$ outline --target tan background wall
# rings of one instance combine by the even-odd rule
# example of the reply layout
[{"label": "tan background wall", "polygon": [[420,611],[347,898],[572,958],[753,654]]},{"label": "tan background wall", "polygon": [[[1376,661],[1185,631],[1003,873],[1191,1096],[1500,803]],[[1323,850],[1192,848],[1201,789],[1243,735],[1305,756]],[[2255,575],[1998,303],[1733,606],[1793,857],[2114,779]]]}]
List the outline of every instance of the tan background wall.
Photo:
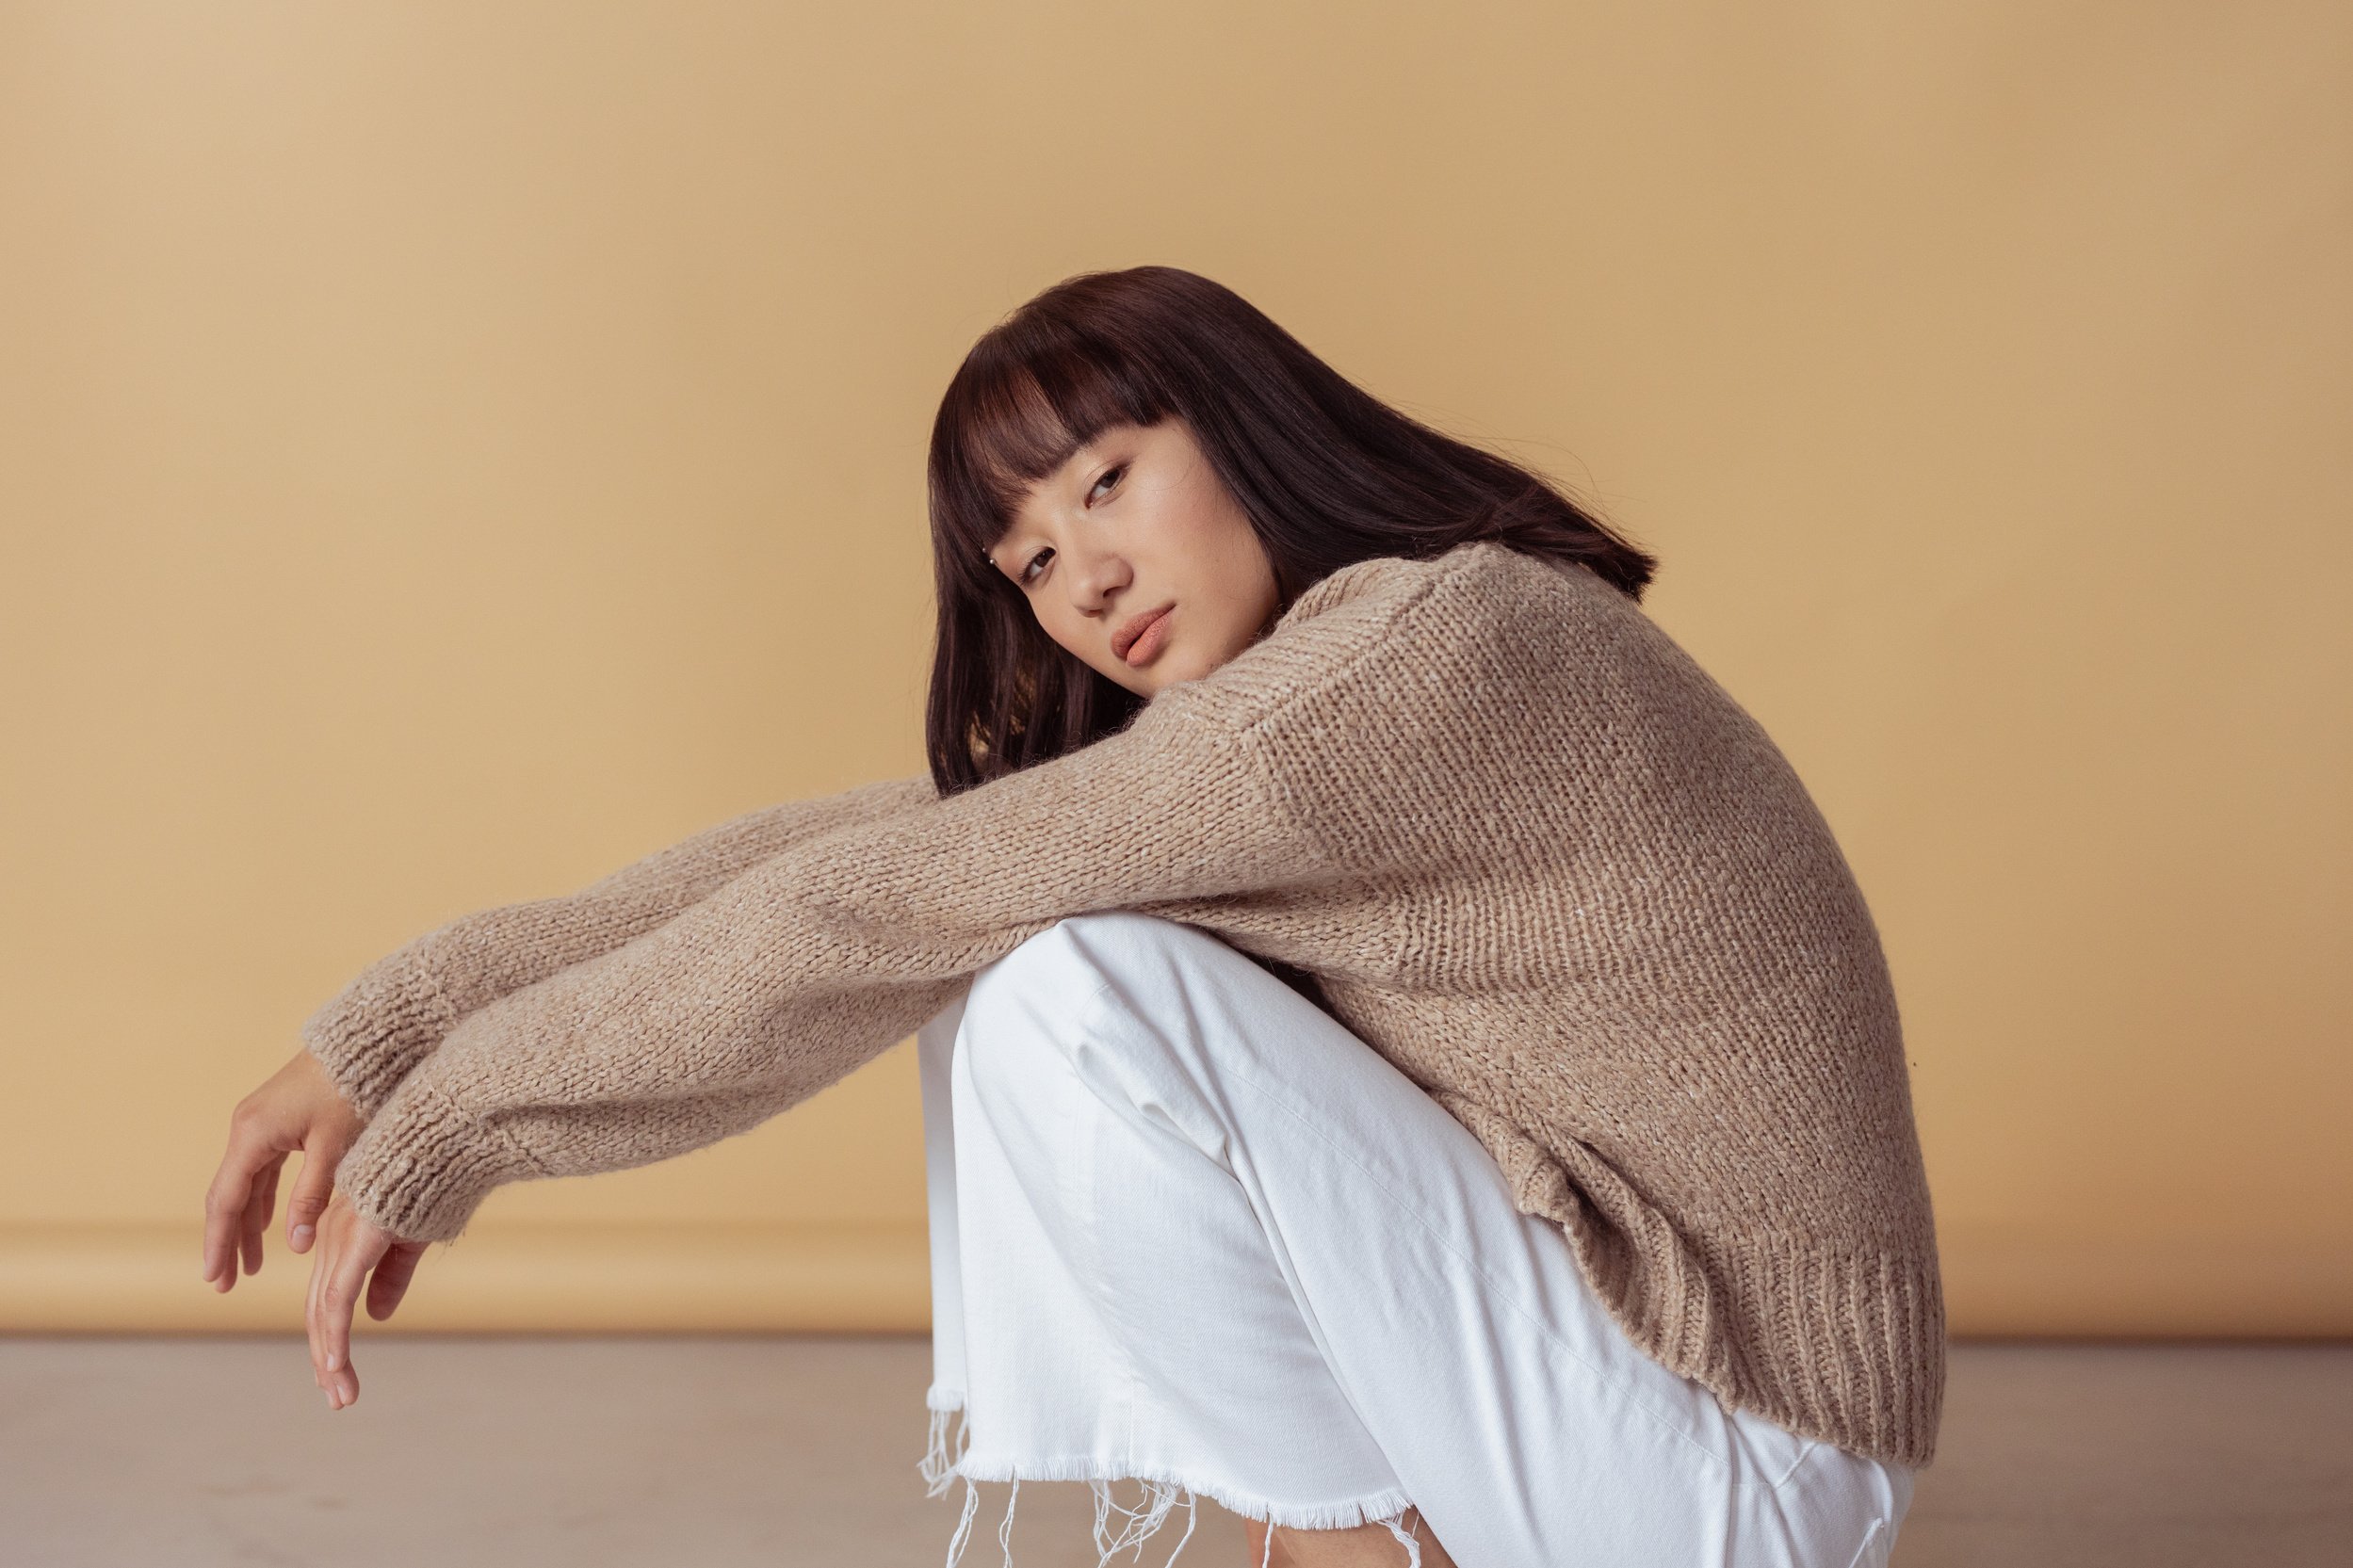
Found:
[{"label": "tan background wall", "polygon": [[[1651,611],[1777,735],[1833,820],[1875,907],[1898,977],[1957,1332],[2345,1332],[2353,1327],[2347,705],[2352,14],[2335,5],[1734,4],[782,6],[222,4],[14,4],[0,26],[0,1327],[191,1329],[296,1325],[309,1264],[283,1253],[226,1299],[198,1281],[201,1204],[234,1102],[289,1055],[298,1021],[368,960],[462,910],[564,890],[741,809],[917,768],[931,622],[920,461],[933,404],[970,339],[1028,295],[1076,269],[1169,261],[1229,283],[1380,396],[1547,465],[1665,558]],[[436,1249],[395,1326],[921,1325],[919,1120],[907,1047],[755,1134],[657,1168],[501,1190],[455,1249]]]}]

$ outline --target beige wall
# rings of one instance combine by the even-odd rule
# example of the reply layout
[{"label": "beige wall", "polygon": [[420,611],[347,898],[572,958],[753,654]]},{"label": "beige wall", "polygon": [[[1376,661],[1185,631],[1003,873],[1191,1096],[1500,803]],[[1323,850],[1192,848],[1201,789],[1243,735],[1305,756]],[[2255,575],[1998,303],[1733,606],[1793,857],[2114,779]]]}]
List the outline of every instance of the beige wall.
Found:
[{"label": "beige wall", "polygon": [[[1228,282],[1380,396],[1550,467],[1665,558],[1651,611],[1779,737],[1847,846],[1891,946],[1959,1333],[2353,1331],[2353,1170],[2348,1170],[2348,541],[2353,14],[2341,6],[1816,5],[1162,6],[205,5],[18,4],[0,11],[0,1327],[199,1329],[296,1324],[309,1264],[283,1253],[227,1299],[198,1281],[201,1204],[234,1101],[286,1058],[306,1011],[381,951],[465,909],[563,890],[738,810],[917,768],[930,608],[920,461],[933,407],[963,348],[1007,308],[1076,269],[1168,261]],[[755,1134],[657,1168],[502,1189],[463,1241],[429,1258],[399,1325],[920,1325],[923,1272],[917,1086],[907,1047]]]}]

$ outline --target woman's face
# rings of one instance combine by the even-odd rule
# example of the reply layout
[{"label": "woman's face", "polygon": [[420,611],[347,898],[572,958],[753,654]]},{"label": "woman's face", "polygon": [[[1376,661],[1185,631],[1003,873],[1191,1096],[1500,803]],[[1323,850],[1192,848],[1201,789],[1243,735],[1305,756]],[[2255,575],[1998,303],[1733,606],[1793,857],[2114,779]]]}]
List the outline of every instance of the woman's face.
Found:
[{"label": "woman's face", "polygon": [[1279,596],[1271,562],[1242,511],[1179,416],[1152,425],[1110,427],[1029,492],[1007,532],[989,553],[993,565],[1022,590],[1040,625],[1057,643],[1117,684],[1146,698],[1216,669],[1255,641],[1274,620]]}]

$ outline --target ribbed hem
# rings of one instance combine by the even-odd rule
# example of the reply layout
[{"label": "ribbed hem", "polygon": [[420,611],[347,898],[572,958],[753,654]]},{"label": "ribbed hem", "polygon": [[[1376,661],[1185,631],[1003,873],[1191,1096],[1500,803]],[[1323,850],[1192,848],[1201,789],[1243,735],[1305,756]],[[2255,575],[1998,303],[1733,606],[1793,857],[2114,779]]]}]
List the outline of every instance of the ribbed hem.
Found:
[{"label": "ribbed hem", "polygon": [[502,1183],[544,1174],[527,1151],[502,1131],[475,1121],[445,1094],[420,1082],[409,1084],[388,1102],[344,1156],[335,1176],[356,1212],[378,1227],[406,1240],[453,1241],[492,1189]]},{"label": "ribbed hem", "polygon": [[1864,1456],[1921,1468],[1934,1459],[1944,1389],[1947,1336],[1939,1272],[1934,1252],[1920,1260],[1887,1252],[1829,1248],[1785,1241],[1746,1247],[1733,1257],[1743,1299],[1779,1304],[1786,1310],[1771,1323],[1750,1323],[1736,1346],[1743,1376],[1732,1390],[1736,1401],[1806,1435],[1820,1437]]},{"label": "ribbed hem", "polygon": [[[1712,1264],[1704,1268],[1682,1247],[1667,1247],[1598,1293],[1636,1345],[1668,1367],[1708,1387],[1728,1408],[1751,1411],[1786,1429],[1882,1462],[1924,1468],[1936,1451],[1946,1367],[1946,1335],[1939,1274],[1934,1252],[1917,1259],[1898,1253],[1776,1237],[1710,1243]],[[1641,1281],[1637,1300],[1623,1299],[1636,1277]]]},{"label": "ribbed hem", "polygon": [[299,1032],[304,1044],[364,1119],[373,1120],[408,1073],[436,1047],[454,1026],[457,1014],[424,961],[422,939],[365,970],[302,1024]]},{"label": "ribbed hem", "polygon": [[1511,1184],[1516,1207],[1561,1225],[1583,1279],[1630,1339],[1649,1357],[1708,1388],[1728,1408],[1751,1411],[1794,1432],[1886,1463],[1924,1468],[1935,1454],[1946,1373],[1946,1325],[1932,1216],[1923,1207],[1915,1242],[1898,1233],[1895,1246],[1804,1235],[1680,1230],[1596,1154],[1571,1140],[1556,1155],[1485,1106],[1441,1091],[1435,1097],[1487,1147]]}]

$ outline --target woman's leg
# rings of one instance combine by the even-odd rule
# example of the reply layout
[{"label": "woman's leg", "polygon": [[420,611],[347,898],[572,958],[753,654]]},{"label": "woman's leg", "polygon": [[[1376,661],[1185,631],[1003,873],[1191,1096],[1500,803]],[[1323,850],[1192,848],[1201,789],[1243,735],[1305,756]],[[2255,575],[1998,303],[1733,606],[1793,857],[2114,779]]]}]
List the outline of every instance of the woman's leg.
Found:
[{"label": "woman's leg", "polygon": [[919,1472],[935,1497],[951,1486],[950,1469],[958,1455],[951,1449],[949,1427],[953,1414],[966,1409],[965,1353],[954,1129],[950,1093],[951,1056],[967,999],[962,994],[917,1032],[921,1106],[926,1156],[927,1221],[932,1310],[933,1375],[927,1393],[930,1436]]},{"label": "woman's leg", "polygon": [[[1074,1478],[1097,1484],[1098,1545],[1134,1545],[1162,1523],[1192,1524],[1191,1492],[1278,1526],[1274,1561],[1342,1563],[1347,1558],[1286,1557],[1290,1532],[1364,1526],[1387,1550],[1364,1561],[1406,1562],[1407,1551],[1382,1520],[1404,1513],[1410,1502],[1338,1389],[1266,1253],[1259,1225],[1233,1180],[1189,1145],[1158,1134],[1140,1140],[1074,1073],[1047,1021],[1069,1009],[1062,979],[1035,963],[1045,949],[1030,946],[978,976],[967,996],[919,1030],[932,1237],[934,1361],[932,1447],[923,1470],[937,1493],[966,1479],[965,1534],[977,1500],[969,1481]],[[1132,1511],[1112,1502],[1109,1481],[1143,1483],[1146,1494]],[[966,1411],[958,1451],[944,1414]],[[1423,1568],[1452,1568],[1433,1551]]]},{"label": "woman's leg", "polygon": [[1197,929],[1125,912],[1066,919],[977,975],[950,1043],[956,1250],[970,1448],[958,1471],[970,1479],[1141,1477],[1201,1491],[1249,1517],[1274,1517],[1277,1553],[1291,1533],[1389,1520],[1411,1502],[1465,1568],[1581,1560],[1677,1568],[1730,1561],[1847,1568],[1874,1522],[1891,1536],[1902,1476],[1738,1412],[1640,1353],[1589,1294],[1556,1227],[1514,1211],[1500,1170],[1466,1130],[1361,1041],[1245,956]]}]

